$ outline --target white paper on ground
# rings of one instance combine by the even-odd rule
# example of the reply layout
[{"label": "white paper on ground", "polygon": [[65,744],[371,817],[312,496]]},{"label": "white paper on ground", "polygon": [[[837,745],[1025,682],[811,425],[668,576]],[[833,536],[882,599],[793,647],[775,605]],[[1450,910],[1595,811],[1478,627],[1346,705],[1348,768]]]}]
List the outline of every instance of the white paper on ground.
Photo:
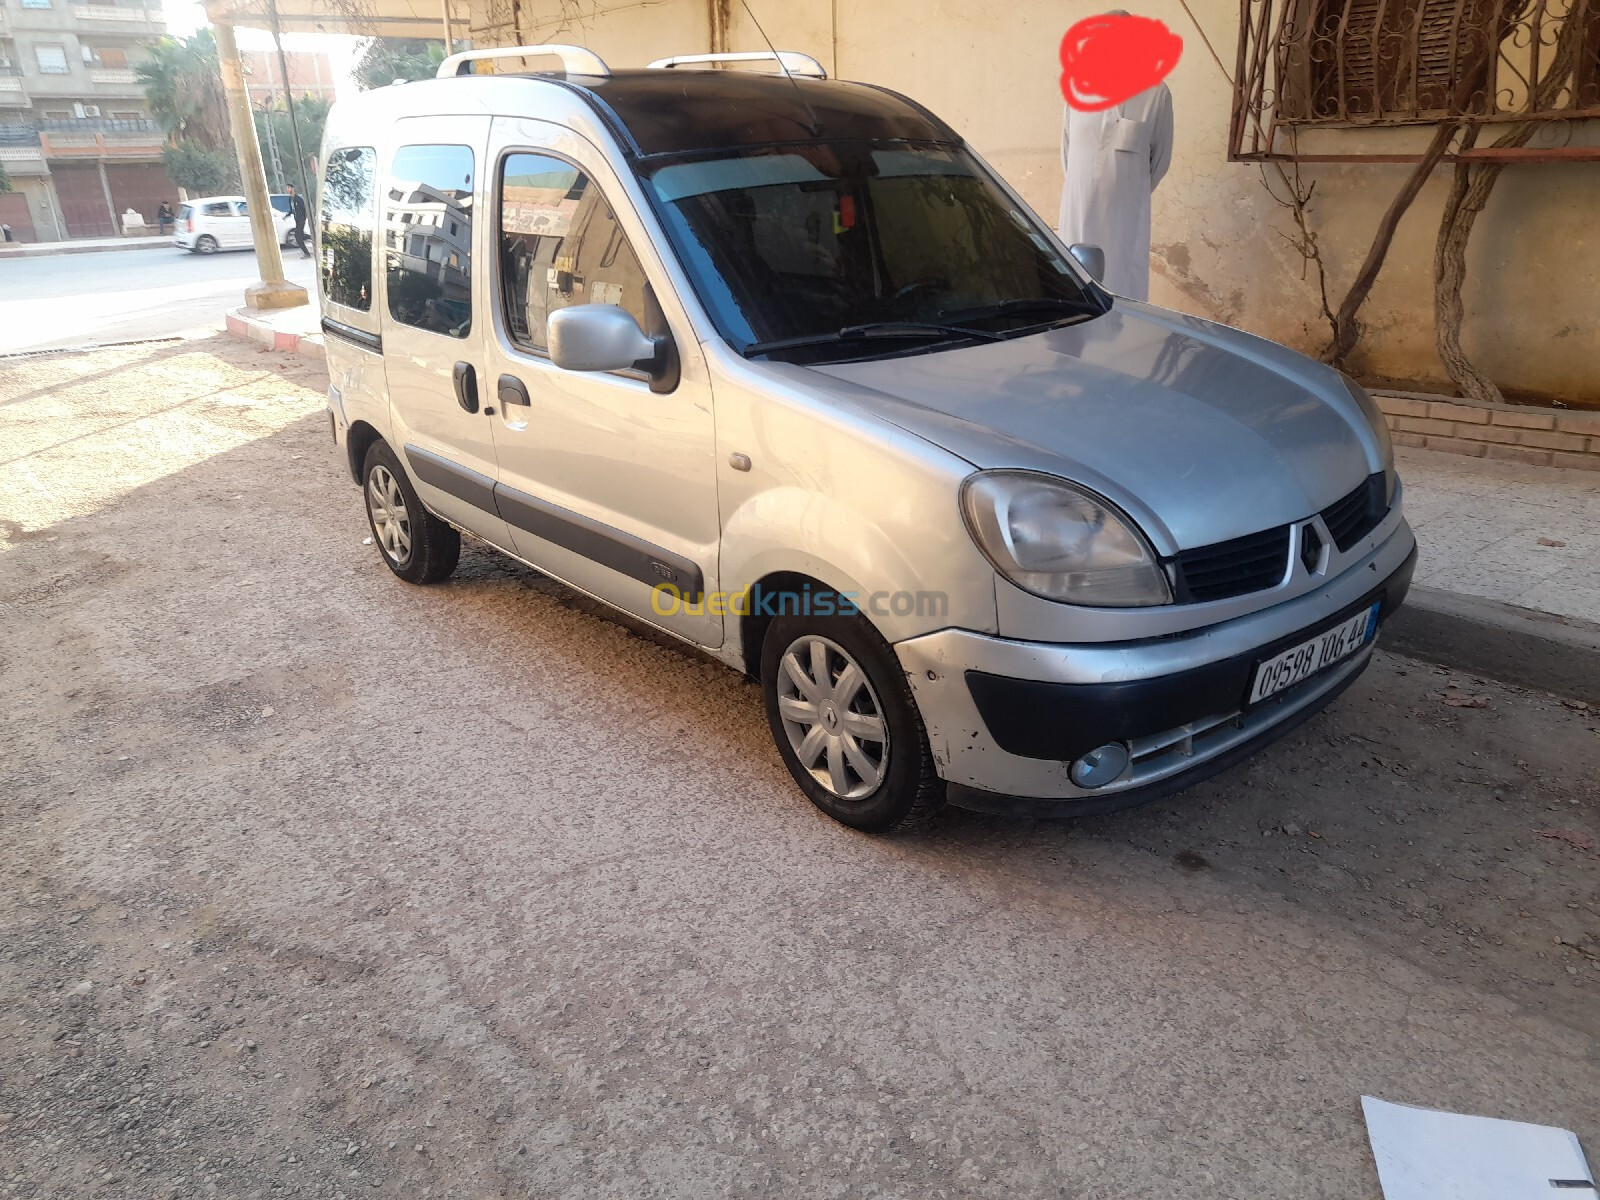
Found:
[{"label": "white paper on ground", "polygon": [[[1577,1138],[1571,1131],[1507,1120],[1444,1112],[1391,1103],[1363,1095],[1362,1106],[1385,1200],[1595,1200],[1597,1192],[1583,1185],[1593,1181]],[[1563,1188],[1557,1180],[1579,1185]]]}]

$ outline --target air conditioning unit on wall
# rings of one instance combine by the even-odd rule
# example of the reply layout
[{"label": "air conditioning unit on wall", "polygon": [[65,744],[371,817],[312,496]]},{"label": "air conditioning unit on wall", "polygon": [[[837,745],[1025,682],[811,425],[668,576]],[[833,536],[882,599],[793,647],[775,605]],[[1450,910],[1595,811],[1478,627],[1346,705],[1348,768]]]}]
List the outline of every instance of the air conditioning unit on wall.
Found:
[{"label": "air conditioning unit on wall", "polygon": [[96,105],[88,105],[81,103],[74,103],[74,114],[78,119],[95,118],[100,117],[101,113],[100,107]]}]

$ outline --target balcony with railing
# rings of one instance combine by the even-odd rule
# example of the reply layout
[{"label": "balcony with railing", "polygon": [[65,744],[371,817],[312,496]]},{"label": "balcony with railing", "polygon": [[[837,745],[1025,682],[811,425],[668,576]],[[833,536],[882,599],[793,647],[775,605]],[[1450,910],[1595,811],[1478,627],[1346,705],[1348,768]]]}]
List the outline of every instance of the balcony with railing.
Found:
[{"label": "balcony with railing", "polygon": [[0,125],[0,163],[4,164],[9,172],[18,173],[33,171],[42,173],[44,169],[44,159],[38,133],[29,126]]},{"label": "balcony with railing", "polygon": [[162,25],[164,21],[163,11],[159,8],[147,8],[142,5],[103,4],[75,4],[70,7],[73,15],[77,20],[112,23],[128,23],[144,25]]},{"label": "balcony with railing", "polygon": [[125,89],[138,90],[138,77],[134,69],[122,67],[110,67],[88,66],[88,77],[92,83],[103,85],[119,85]]},{"label": "balcony with railing", "polygon": [[42,118],[32,123],[32,128],[50,135],[53,141],[56,134],[67,133],[81,134],[106,133],[117,133],[155,135],[155,141],[161,141],[159,127],[153,120],[144,119],[90,118],[81,119],[63,118]]}]

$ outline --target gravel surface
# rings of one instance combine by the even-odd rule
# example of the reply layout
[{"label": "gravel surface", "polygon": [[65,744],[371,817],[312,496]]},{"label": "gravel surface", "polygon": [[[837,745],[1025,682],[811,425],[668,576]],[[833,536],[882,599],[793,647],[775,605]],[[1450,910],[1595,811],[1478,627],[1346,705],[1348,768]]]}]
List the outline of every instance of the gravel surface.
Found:
[{"label": "gravel surface", "polygon": [[221,339],[0,362],[0,1197],[1126,1197],[1379,1197],[1359,1111],[1359,1095],[1572,1127],[1600,1159],[1600,713],[1387,655],[1328,712],[1241,768],[1135,813],[1056,824],[950,811],[917,838],[875,840],[830,823],[801,799],[771,747],[756,689],[722,668],[614,619],[522,567],[473,545],[449,585],[415,590],[390,577],[369,545],[358,493],[331,452],[318,366]]}]

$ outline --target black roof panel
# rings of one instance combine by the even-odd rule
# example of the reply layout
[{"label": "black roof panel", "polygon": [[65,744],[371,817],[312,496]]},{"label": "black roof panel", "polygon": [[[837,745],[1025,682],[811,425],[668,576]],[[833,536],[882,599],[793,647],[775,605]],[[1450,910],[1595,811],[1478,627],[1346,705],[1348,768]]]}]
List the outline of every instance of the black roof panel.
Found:
[{"label": "black roof panel", "polygon": [[607,109],[641,155],[674,154],[744,146],[819,140],[898,140],[958,143],[961,138],[938,118],[898,94],[866,84],[718,69],[659,68],[615,71],[610,77],[569,76],[567,84],[589,93]]}]

